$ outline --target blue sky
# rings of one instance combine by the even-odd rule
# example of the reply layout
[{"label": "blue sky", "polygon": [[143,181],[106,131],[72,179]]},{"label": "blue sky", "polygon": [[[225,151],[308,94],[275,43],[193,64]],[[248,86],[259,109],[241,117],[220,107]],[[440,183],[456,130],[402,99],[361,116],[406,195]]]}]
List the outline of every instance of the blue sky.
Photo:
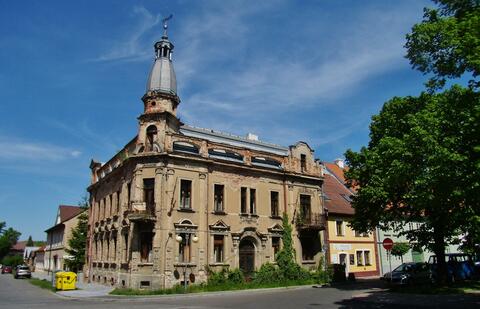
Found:
[{"label": "blue sky", "polygon": [[241,135],[251,132],[266,141],[288,146],[301,139],[313,146],[317,158],[328,162],[340,156],[349,148],[357,150],[368,142],[368,126],[372,115],[378,112],[384,102],[394,96],[417,95],[423,88],[424,76],[412,70],[404,55],[405,34],[422,18],[423,7],[434,5],[428,1],[358,1],[354,0],[306,1],[106,1],[0,1],[0,220],[22,232],[22,239],[30,235],[39,240],[45,239],[44,230],[53,225],[58,204],[77,204],[89,183],[89,159],[107,160],[137,133],[137,117],[142,111],[142,97],[153,57],[153,43],[162,36],[161,17],[173,13],[168,35],[175,45],[174,60],[180,98],[179,115],[183,123]]}]

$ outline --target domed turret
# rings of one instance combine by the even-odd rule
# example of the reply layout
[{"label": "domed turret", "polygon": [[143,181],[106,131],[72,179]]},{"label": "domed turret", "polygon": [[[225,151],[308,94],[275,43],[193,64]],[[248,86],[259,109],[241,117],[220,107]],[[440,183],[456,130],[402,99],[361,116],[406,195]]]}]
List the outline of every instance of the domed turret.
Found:
[{"label": "domed turret", "polygon": [[156,42],[154,46],[155,50],[155,61],[149,75],[146,87],[146,92],[153,91],[166,93],[167,94],[177,96],[177,91],[176,78],[172,61],[172,53],[174,46],[168,39],[167,30],[168,26],[165,19],[163,27],[164,27],[164,33],[160,41]]}]

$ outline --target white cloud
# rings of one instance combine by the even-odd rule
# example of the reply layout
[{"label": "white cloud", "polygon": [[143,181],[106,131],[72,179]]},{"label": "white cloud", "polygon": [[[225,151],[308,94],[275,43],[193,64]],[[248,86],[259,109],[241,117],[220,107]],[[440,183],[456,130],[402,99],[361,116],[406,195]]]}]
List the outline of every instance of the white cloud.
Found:
[{"label": "white cloud", "polygon": [[138,23],[127,37],[118,42],[112,43],[113,47],[112,48],[93,60],[94,61],[103,61],[126,60],[130,61],[135,60],[144,60],[152,56],[151,50],[145,50],[142,40],[149,30],[158,25],[161,20],[160,14],[155,15],[151,14],[147,9],[141,6],[136,6],[133,10],[134,15],[138,18]]},{"label": "white cloud", "polygon": [[0,137],[0,159],[4,160],[13,161],[59,161],[72,158],[80,157],[81,151],[47,143],[33,142],[7,137]]}]

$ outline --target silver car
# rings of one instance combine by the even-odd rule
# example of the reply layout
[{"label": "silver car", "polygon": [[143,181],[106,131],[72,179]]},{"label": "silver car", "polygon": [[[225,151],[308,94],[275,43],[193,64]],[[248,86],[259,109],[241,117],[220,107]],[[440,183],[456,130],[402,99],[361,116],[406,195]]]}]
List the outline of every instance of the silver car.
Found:
[{"label": "silver car", "polygon": [[28,266],[26,265],[18,265],[15,269],[14,273],[14,277],[15,279],[22,278],[31,278],[31,272]]}]

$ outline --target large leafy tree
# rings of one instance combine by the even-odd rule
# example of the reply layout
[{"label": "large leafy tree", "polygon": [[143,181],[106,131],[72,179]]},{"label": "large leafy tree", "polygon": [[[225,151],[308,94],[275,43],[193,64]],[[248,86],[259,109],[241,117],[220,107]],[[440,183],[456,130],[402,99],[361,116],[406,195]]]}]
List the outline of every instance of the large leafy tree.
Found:
[{"label": "large leafy tree", "polygon": [[16,244],[21,234],[21,233],[17,231],[12,228],[6,228],[6,223],[4,222],[0,222],[0,260],[4,258],[9,252],[11,247]]},{"label": "large leafy tree", "polygon": [[82,270],[85,263],[85,254],[87,241],[88,219],[88,198],[84,197],[79,204],[84,210],[79,216],[77,225],[72,231],[72,236],[68,242],[68,248],[65,250],[70,257],[69,259],[65,259],[65,263],[71,271],[77,272]]},{"label": "large leafy tree", "polygon": [[413,26],[412,32],[407,35],[407,41],[405,46],[408,50],[407,57],[414,68],[432,76],[427,84],[432,90],[442,88],[447,79],[462,77],[465,73],[471,76],[470,83],[471,88],[478,88],[480,84],[478,79],[480,72],[480,0],[434,0],[440,7],[436,9],[424,9],[424,18],[422,22]]},{"label": "large leafy tree", "polygon": [[378,227],[396,229],[409,222],[421,222],[419,229],[404,232],[408,239],[432,250],[439,258],[439,279],[446,279],[445,245],[456,240],[456,236],[469,230],[480,210],[480,165],[478,148],[480,136],[480,95],[472,90],[456,86],[440,94],[423,93],[418,97],[393,98],[384,105],[380,113],[373,117],[370,127],[370,143],[358,152],[348,150],[345,155],[350,168],[346,174],[351,185],[357,186],[358,190],[353,199],[355,214],[352,224],[355,230],[368,231]]}]

